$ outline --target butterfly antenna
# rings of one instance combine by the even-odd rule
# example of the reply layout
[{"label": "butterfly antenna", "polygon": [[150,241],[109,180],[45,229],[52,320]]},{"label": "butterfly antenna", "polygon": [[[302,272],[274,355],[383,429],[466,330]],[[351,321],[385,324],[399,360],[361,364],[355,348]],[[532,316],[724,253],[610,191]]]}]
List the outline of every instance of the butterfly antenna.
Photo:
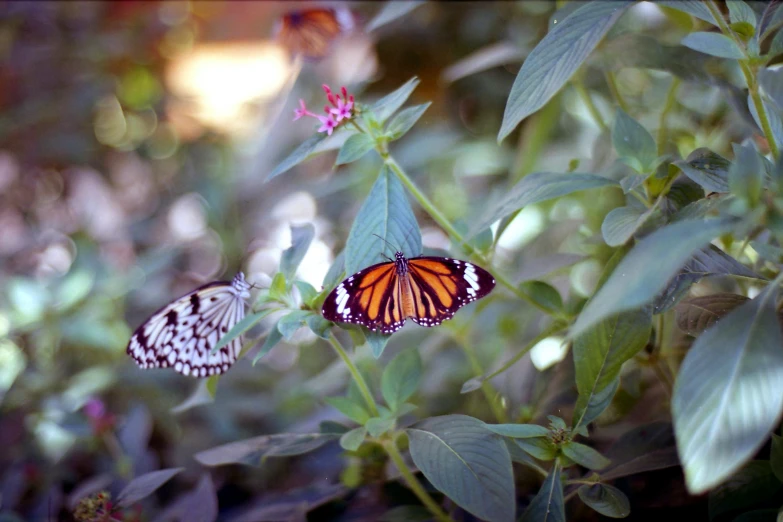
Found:
[{"label": "butterfly antenna", "polygon": [[373,233],[374,236],[380,239],[386,243],[389,247],[393,249],[393,252],[401,251],[398,249],[395,250],[395,249],[394,245],[393,245],[384,238],[378,235]]}]

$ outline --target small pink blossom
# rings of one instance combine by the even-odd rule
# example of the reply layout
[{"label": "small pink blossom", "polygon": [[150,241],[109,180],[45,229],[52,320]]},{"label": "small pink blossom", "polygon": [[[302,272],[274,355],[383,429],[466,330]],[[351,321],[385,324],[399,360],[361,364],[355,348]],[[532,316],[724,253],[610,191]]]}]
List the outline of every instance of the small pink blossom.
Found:
[{"label": "small pink blossom", "polygon": [[309,112],[306,107],[305,103],[303,99],[300,99],[299,102],[300,107],[299,109],[295,109],[295,114],[294,121],[298,120],[299,119],[304,116],[309,114]]},{"label": "small pink blossom", "polygon": [[350,119],[352,115],[351,111],[353,107],[353,96],[351,96],[347,102],[342,99],[338,99],[337,104],[335,108],[330,109],[330,113],[336,117],[336,121],[339,122],[345,119]]},{"label": "small pink blossom", "polygon": [[329,103],[324,106],[324,112],[326,116],[317,115],[307,110],[304,100],[299,101],[300,107],[294,111],[295,113],[294,122],[304,116],[316,117],[321,123],[321,126],[317,132],[325,132],[330,136],[343,120],[348,120],[353,116],[354,100],[354,96],[348,94],[347,89],[343,86],[340,90],[341,94],[335,94],[328,85],[323,84],[322,87]]},{"label": "small pink blossom", "polygon": [[318,130],[318,132],[326,132],[330,136],[334,130],[338,125],[338,123],[331,115],[327,117],[322,116],[318,116],[318,119],[321,121],[322,125]]}]

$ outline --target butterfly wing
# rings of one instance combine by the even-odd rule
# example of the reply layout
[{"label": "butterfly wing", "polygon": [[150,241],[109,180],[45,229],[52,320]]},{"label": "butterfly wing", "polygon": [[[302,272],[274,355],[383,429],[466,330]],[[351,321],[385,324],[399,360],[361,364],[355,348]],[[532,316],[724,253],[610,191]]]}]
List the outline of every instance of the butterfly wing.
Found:
[{"label": "butterfly wing", "polygon": [[130,340],[127,350],[141,368],[162,368],[171,367],[180,374],[202,377],[223,373],[236,361],[241,349],[241,340],[237,337],[214,354],[210,353],[221,337],[244,317],[244,300],[241,292],[229,282],[213,282],[196,289],[160,309],[137,328]]},{"label": "butterfly wing", "polygon": [[325,56],[332,41],[344,31],[348,29],[350,13],[344,10],[338,11],[327,8],[315,8],[289,12],[282,17],[278,29],[278,38],[284,46],[288,48],[292,53],[301,54],[309,58],[321,58]]},{"label": "butterfly wing", "polygon": [[388,334],[395,332],[403,326],[405,319],[402,310],[402,295],[395,262],[386,262],[371,266],[358,272],[341,283],[327,296],[322,308],[323,317],[331,321],[352,323],[362,325],[373,330]]},{"label": "butterfly wing", "polygon": [[495,287],[495,280],[489,272],[469,262],[442,257],[422,256],[408,260],[408,278],[411,290],[412,307],[405,313],[421,326],[434,326],[453,316],[459,308],[488,294]]}]

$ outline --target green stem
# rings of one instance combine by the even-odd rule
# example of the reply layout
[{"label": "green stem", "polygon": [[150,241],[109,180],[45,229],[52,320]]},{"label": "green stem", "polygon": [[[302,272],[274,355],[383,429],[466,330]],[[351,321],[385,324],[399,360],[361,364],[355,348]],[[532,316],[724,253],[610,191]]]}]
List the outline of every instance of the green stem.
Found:
[{"label": "green stem", "polygon": [[[379,151],[385,163],[407,188],[431,218],[446,231],[451,238],[458,243],[469,256],[479,259],[482,263],[487,264],[487,259],[477,251],[426,196],[407,175],[387,151]],[[541,306],[521,291],[511,282],[496,271],[493,275],[496,281],[507,288],[516,296],[551,316],[552,312]]]},{"label": "green stem", "polygon": [[761,128],[768,143],[769,148],[774,158],[778,158],[779,152],[778,145],[776,141],[762,100],[760,95],[758,83],[755,74],[755,68],[751,68],[750,61],[745,47],[734,32],[730,28],[726,23],[720,11],[713,0],[706,0],[704,3],[710,11],[713,17],[717,23],[723,34],[731,38],[747,57],[738,61],[749,90],[750,95],[757,113]]},{"label": "green stem", "polygon": [[[509,419],[505,409],[494,399],[498,393],[493,387],[488,380],[484,380],[481,384],[482,391],[491,410],[498,423],[504,424],[509,423]],[[467,357],[471,366],[473,372],[479,377],[483,375],[484,371],[475,353],[471,347],[461,339],[461,336],[454,336],[455,341],[460,345]]]},{"label": "green stem", "polygon": [[424,489],[405,462],[396,445],[395,440],[387,440],[382,443],[385,450],[398,469],[412,491],[434,516],[436,520],[444,522],[453,522],[452,518],[446,514],[430,495]]},{"label": "green stem", "polygon": [[346,365],[359,389],[365,401],[373,416],[380,416],[379,410],[375,401],[366,382],[361,374],[342,346],[333,333],[330,332],[329,341],[337,353]]},{"label": "green stem", "polygon": [[676,94],[680,85],[680,79],[673,75],[672,81],[667,94],[667,98],[663,109],[660,116],[657,140],[658,156],[662,156],[665,152],[665,147],[668,136],[668,130],[666,122],[668,115],[673,108],[676,102]]},{"label": "green stem", "polygon": [[616,102],[621,109],[626,113],[630,114],[628,106],[619,91],[613,71],[607,71],[605,76],[608,86],[613,97]]},{"label": "green stem", "polygon": [[590,95],[587,91],[582,81],[581,75],[576,75],[572,81],[572,84],[585,104],[592,117],[600,127],[602,132],[608,132],[609,128],[603,119],[595,104],[594,104]]}]

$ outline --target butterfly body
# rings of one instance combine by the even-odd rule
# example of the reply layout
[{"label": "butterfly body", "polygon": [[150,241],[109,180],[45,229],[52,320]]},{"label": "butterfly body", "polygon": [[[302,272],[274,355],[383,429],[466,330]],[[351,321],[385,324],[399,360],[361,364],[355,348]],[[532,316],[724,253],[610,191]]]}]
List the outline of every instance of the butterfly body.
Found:
[{"label": "butterfly body", "polygon": [[441,257],[421,256],[407,259],[402,252],[396,252],[394,260],[370,266],[343,281],[327,297],[322,308],[322,314],[327,320],[359,324],[365,326],[374,331],[390,334],[400,329],[408,318],[422,326],[431,327],[451,318],[459,308],[488,294],[495,287],[495,281],[489,272],[469,262]]},{"label": "butterfly body", "polygon": [[245,316],[245,301],[250,295],[250,287],[241,271],[231,282],[221,281],[208,283],[175,300],[157,311],[139,326],[131,337],[126,351],[141,368],[172,368],[179,373],[196,377],[205,377],[225,372],[238,358],[242,342],[238,337],[212,355],[212,349],[223,335]]}]

